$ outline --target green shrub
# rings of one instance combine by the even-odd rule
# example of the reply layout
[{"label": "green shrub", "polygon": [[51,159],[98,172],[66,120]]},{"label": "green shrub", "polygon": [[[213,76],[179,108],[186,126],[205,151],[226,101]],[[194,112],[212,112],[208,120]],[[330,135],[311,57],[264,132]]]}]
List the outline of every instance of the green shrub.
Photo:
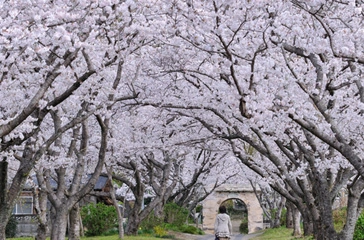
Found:
[{"label": "green shrub", "polygon": [[163,224],[163,217],[160,218],[155,216],[153,211],[148,216],[147,218],[143,219],[140,225],[140,227],[143,231],[146,230],[152,230],[155,228],[153,227],[159,226]]},{"label": "green shrub", "polygon": [[144,229],[140,228],[138,231],[138,235],[152,235],[154,233],[153,229]]},{"label": "green shrub", "polygon": [[224,202],[223,202],[222,206],[223,204],[226,208],[228,214],[230,215],[234,213],[235,212],[234,208],[234,204],[232,199],[228,200]]},{"label": "green shrub", "polygon": [[179,229],[182,227],[171,224],[166,223],[165,222],[164,227],[169,230],[178,232],[182,230]]},{"label": "green shrub", "polygon": [[347,215],[347,208],[345,207],[346,208],[337,209],[333,211],[333,219],[334,227],[337,232],[340,232],[343,228],[345,224]]},{"label": "green shrub", "polygon": [[364,212],[362,212],[359,217],[356,223],[355,229],[354,232],[353,240],[363,240],[364,238]]},{"label": "green shrub", "polygon": [[17,222],[15,218],[13,217],[12,216],[9,220],[9,221],[6,226],[5,234],[7,238],[11,238],[15,237],[17,228]]},{"label": "green shrub", "polygon": [[156,237],[163,237],[167,235],[167,231],[162,227],[160,226],[156,226],[155,225],[154,230]]},{"label": "green shrub", "polygon": [[239,231],[240,233],[244,233],[247,234],[248,232],[248,219],[246,218],[244,218],[241,222],[239,226]]},{"label": "green shrub", "polygon": [[153,212],[146,218],[142,222],[140,226],[141,227],[140,231],[144,232],[154,230],[154,232],[158,237],[165,238],[167,233],[161,235],[161,229],[187,233],[194,234],[199,234],[201,235],[205,233],[202,230],[191,225],[186,224],[186,220],[188,219],[188,210],[179,206],[174,203],[169,203],[165,205],[163,213],[163,217],[159,218],[155,216]]},{"label": "green shrub", "polygon": [[81,209],[81,215],[84,227],[86,228],[85,235],[88,236],[96,236],[101,235],[112,229],[116,227],[118,223],[116,209],[112,206],[108,206],[102,203],[95,204],[89,204],[85,206]]},{"label": "green shrub", "polygon": [[172,224],[177,226],[181,226],[186,223],[186,221],[188,218],[188,210],[179,206],[175,203],[167,203],[164,208],[165,223],[167,223]]},{"label": "green shrub", "polygon": [[196,213],[198,213],[202,212],[202,205],[198,205],[196,208]]}]

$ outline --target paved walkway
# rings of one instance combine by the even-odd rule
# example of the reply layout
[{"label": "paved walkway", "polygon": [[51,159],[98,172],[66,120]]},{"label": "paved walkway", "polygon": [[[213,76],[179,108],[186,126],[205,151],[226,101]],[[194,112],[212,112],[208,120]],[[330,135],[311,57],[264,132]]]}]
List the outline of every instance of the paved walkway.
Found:
[{"label": "paved walkway", "polygon": [[[231,240],[248,240],[252,238],[261,234],[262,234],[261,231],[260,233],[248,234],[234,234],[231,238]],[[197,239],[200,240],[213,240],[215,239],[214,235],[210,234],[207,234],[202,236],[201,237]]]}]

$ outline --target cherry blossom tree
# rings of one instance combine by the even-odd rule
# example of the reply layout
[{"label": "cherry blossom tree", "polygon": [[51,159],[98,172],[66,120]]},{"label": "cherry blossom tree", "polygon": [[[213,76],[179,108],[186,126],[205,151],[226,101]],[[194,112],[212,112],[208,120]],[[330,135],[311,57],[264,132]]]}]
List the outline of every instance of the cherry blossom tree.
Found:
[{"label": "cherry blossom tree", "polygon": [[[254,181],[250,178],[251,187],[252,186],[255,194],[262,208],[264,213],[264,217],[268,220],[270,224],[270,228],[276,228],[281,227],[282,212],[286,205],[286,199],[280,194],[275,191],[266,184],[264,185],[261,183],[264,181]],[[300,227],[298,224],[298,230]],[[298,235],[297,233],[292,235]]]},{"label": "cherry blossom tree", "polygon": [[[164,206],[167,201],[175,201],[181,205],[192,209],[212,191],[198,192],[203,189],[205,184],[213,182],[216,188],[227,180],[236,176],[239,172],[234,163],[226,161],[227,153],[231,152],[227,145],[218,144],[203,137],[192,138],[191,134],[199,130],[192,123],[177,115],[149,106],[138,107],[132,106],[129,112],[121,112],[118,118],[117,128],[112,129],[112,135],[116,138],[113,142],[112,155],[109,164],[113,171],[113,178],[124,183],[121,190],[118,190],[118,194],[133,202],[133,206],[129,215],[126,234],[136,234],[142,220],[152,213],[160,217]],[[151,197],[151,202],[144,206],[145,197]],[[218,172],[222,175],[217,180],[214,174]],[[128,197],[124,194],[129,189]]]},{"label": "cherry blossom tree", "polygon": [[[1,25],[0,39],[1,43],[0,65],[1,69],[0,83],[1,87],[0,95],[3,100],[0,107],[1,111],[0,133],[1,139],[1,153],[11,165],[9,174],[11,178],[10,187],[7,191],[2,188],[3,199],[0,214],[0,239],[5,239],[5,227],[17,198],[28,176],[37,162],[42,161],[52,145],[57,150],[55,143],[60,137],[71,137],[73,134],[64,134],[69,130],[79,125],[92,115],[98,114],[100,119],[109,118],[111,106],[117,102],[135,98],[137,94],[132,88],[123,82],[122,87],[113,87],[114,79],[120,79],[121,69],[127,56],[144,44],[148,40],[135,29],[130,27],[133,21],[133,8],[120,1],[99,1],[95,2],[81,1],[53,1],[49,2],[39,1],[28,2],[20,1],[2,1],[0,5]],[[64,125],[58,127],[53,131],[53,122],[49,112],[56,112]],[[68,159],[61,156],[53,158],[56,167],[66,163]],[[110,93],[115,97],[110,99]]]},{"label": "cherry blossom tree", "polygon": [[[210,137],[219,137],[230,141],[232,149],[241,161],[269,181],[272,187],[297,206],[303,216],[306,234],[314,234],[317,239],[350,239],[354,222],[360,209],[358,203],[361,190],[355,193],[355,204],[347,206],[353,214],[340,236],[334,231],[331,212],[333,200],[340,188],[350,183],[349,187],[361,189],[362,174],[361,153],[361,87],[362,48],[361,33],[362,12],[360,2],[352,1],[339,2],[333,1],[247,1],[243,3],[236,1],[183,1],[170,3],[160,35],[161,42],[168,43],[147,50],[151,60],[145,67],[146,78],[169,87],[154,93],[144,104],[169,109],[174,113],[196,121],[210,131]],[[244,151],[250,145],[260,154],[252,156]],[[159,67],[153,69],[147,66]]]},{"label": "cherry blossom tree", "polygon": [[[157,172],[157,168],[174,169],[174,165],[168,161],[158,161],[144,153],[166,152],[176,146],[197,146],[212,142],[215,149],[228,146],[235,157],[262,177],[302,213],[305,234],[313,234],[318,239],[350,239],[359,212],[364,173],[362,161],[362,123],[363,89],[361,81],[363,62],[362,1],[349,0],[339,1],[308,0],[274,1],[261,0],[257,1],[216,0],[210,1],[125,1],[25,1],[0,2],[1,84],[0,123],[1,152],[10,164],[11,187],[0,195],[0,234],[4,232],[6,223],[24,182],[36,163],[50,158],[59,171],[71,160],[61,156],[54,157],[51,153],[61,154],[57,140],[68,146],[72,141],[72,132],[94,114],[104,121],[110,118],[107,154],[116,149],[110,156],[110,167],[127,154],[137,157],[135,162],[122,162],[123,167],[142,173],[141,165]],[[350,190],[347,222],[341,236],[334,231],[331,212],[333,200],[341,188],[347,185]],[[165,193],[180,180],[177,173],[172,171],[167,187],[160,189]],[[129,185],[140,192],[136,174]],[[63,124],[54,130],[55,112]],[[124,102],[123,111],[117,111],[117,102]],[[123,117],[134,122],[132,127],[122,121]],[[118,87],[114,87],[115,79],[124,80]],[[152,186],[151,175],[144,178]],[[94,127],[95,138],[102,136]],[[83,155],[72,155],[73,161]],[[256,152],[246,151],[252,147]],[[138,101],[128,101],[137,97]]]}]

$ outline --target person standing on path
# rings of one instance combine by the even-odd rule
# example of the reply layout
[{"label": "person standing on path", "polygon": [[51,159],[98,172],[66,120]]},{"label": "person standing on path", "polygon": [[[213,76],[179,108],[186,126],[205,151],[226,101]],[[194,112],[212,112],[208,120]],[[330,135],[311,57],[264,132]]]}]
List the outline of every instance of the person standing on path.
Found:
[{"label": "person standing on path", "polygon": [[232,233],[232,224],[229,215],[227,215],[225,206],[220,206],[219,209],[219,213],[216,218],[214,228],[216,239],[221,240],[229,240]]}]

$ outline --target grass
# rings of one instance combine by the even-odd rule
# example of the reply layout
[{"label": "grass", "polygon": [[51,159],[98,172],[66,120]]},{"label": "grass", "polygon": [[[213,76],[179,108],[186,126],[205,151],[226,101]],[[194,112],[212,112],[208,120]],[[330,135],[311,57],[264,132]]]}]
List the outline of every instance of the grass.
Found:
[{"label": "grass", "polygon": [[313,238],[309,237],[298,237],[300,238],[294,237],[292,235],[292,229],[288,229],[283,227],[280,228],[268,229],[264,231],[264,233],[256,237],[252,238],[252,240],[293,240],[297,239],[304,240],[310,240]]},{"label": "grass", "polygon": [[[162,238],[158,238],[149,236],[126,236],[125,235],[124,240],[162,240]],[[101,236],[95,237],[88,237],[82,238],[80,239],[87,240],[118,240],[118,235],[111,235],[113,236],[109,236],[99,237]],[[164,238],[163,238],[165,240],[169,240]]]},{"label": "grass", "polygon": [[[162,240],[162,239],[166,240],[170,240],[173,238],[166,239],[168,238],[159,238],[148,236],[126,236],[125,235],[124,240]],[[88,237],[83,237],[80,239],[85,240],[118,240],[118,235],[114,235],[110,236],[106,236]],[[28,237],[25,237],[21,238],[8,238],[8,240],[33,240],[36,238]],[[49,239],[48,237],[47,239]]]}]

